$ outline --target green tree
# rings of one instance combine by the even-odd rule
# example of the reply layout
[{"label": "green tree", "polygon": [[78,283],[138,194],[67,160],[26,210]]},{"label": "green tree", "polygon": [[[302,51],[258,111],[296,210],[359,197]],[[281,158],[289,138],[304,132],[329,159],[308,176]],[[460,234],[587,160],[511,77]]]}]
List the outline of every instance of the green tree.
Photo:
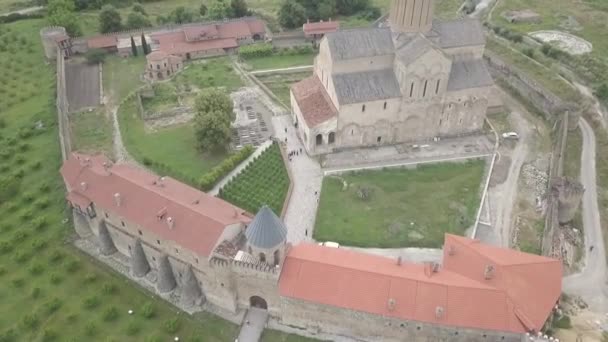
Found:
[{"label": "green tree", "polygon": [[194,13],[192,12],[188,9],[182,6],[175,8],[170,14],[169,17],[172,22],[179,24],[192,22],[194,19]]},{"label": "green tree", "polygon": [[139,3],[135,3],[133,6],[132,11],[138,13],[143,14],[141,15],[147,16],[147,14],[143,6]]},{"label": "green tree", "polygon": [[204,17],[205,16],[206,16],[208,10],[207,6],[203,3],[202,3],[199,9],[199,14]]},{"label": "green tree", "polygon": [[195,100],[195,108],[197,113],[200,113],[216,111],[227,113],[227,115],[230,120],[234,119],[233,107],[233,103],[229,96],[223,91],[217,88],[210,88],[201,93]]},{"label": "green tree", "polygon": [[65,27],[67,32],[72,36],[78,36],[82,34],[82,32],[78,18],[75,13],[75,5],[73,0],[50,0],[47,7],[48,19],[49,24],[57,26]]},{"label": "green tree", "polygon": [[202,151],[215,151],[224,150],[230,141],[231,135],[230,123],[233,117],[233,108],[232,101],[226,92],[216,89],[211,89],[204,92],[196,99],[195,104],[196,113],[195,120],[195,135],[198,149]]},{"label": "green tree", "polygon": [[116,8],[110,5],[107,5],[102,8],[99,17],[100,33],[107,33],[119,31],[122,29],[122,20],[120,14],[116,9]]},{"label": "green tree", "polygon": [[286,28],[294,28],[298,27],[302,25],[306,22],[307,17],[305,8],[300,4],[294,0],[286,0],[281,6],[278,15],[280,25]]},{"label": "green tree", "polygon": [[608,101],[608,83],[604,83],[598,87],[597,88],[595,92],[595,95],[602,101]]},{"label": "green tree", "polygon": [[149,45],[148,45],[144,34],[142,31],[141,37],[142,49],[145,56],[151,52],[150,49]]},{"label": "green tree", "polygon": [[217,0],[213,2],[209,8],[208,12],[208,16],[209,18],[218,20],[221,19],[231,17],[231,8],[225,1],[221,0]]},{"label": "green tree", "polygon": [[132,12],[128,15],[127,20],[127,24],[126,24],[129,29],[134,29],[146,27],[150,27],[151,25],[149,18],[140,13],[136,12]]},{"label": "green tree", "polygon": [[137,56],[138,54],[137,47],[134,40],[133,36],[130,37],[131,43],[131,47],[133,56]]},{"label": "green tree", "polygon": [[231,10],[231,16],[235,18],[238,18],[246,16],[250,13],[249,12],[247,4],[244,0],[231,0],[230,4]]},{"label": "green tree", "polygon": [[87,63],[91,64],[95,64],[102,63],[104,62],[107,55],[106,51],[102,49],[90,49],[85,53],[85,57],[87,61]]},{"label": "green tree", "polygon": [[323,0],[325,1],[319,3],[317,9],[318,15],[320,19],[325,20],[332,17],[333,16],[335,16],[336,12],[336,1],[334,0]]},{"label": "green tree", "polygon": [[370,6],[370,0],[336,0],[336,9],[339,14],[348,16],[364,10]]}]

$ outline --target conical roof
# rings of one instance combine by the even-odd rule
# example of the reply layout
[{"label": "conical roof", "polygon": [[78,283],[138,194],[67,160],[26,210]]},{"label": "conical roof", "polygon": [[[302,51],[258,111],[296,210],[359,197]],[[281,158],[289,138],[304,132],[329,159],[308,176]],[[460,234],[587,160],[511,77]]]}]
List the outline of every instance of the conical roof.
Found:
[{"label": "conical roof", "polygon": [[247,228],[245,234],[249,244],[254,247],[266,249],[274,247],[285,241],[287,233],[287,229],[283,223],[273,212],[268,206],[263,206],[258,212]]}]

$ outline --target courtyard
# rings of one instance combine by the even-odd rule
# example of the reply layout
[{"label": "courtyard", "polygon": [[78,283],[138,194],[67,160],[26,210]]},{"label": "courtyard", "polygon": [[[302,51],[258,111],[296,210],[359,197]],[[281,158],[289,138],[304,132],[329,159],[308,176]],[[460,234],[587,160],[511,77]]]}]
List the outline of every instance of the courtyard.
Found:
[{"label": "courtyard", "polygon": [[426,247],[437,248],[441,246],[444,232],[462,235],[473,224],[479,203],[480,191],[485,165],[483,161],[475,160],[461,163],[450,163],[421,165],[414,169],[398,168],[359,171],[324,177],[315,225],[314,239],[318,241],[334,241],[347,246],[392,248],[405,247]]}]

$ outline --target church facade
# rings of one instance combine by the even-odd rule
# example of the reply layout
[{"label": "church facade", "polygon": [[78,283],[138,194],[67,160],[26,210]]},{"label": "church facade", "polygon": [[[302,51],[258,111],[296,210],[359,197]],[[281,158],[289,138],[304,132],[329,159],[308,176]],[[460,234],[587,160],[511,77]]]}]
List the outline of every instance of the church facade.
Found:
[{"label": "church facade", "polygon": [[291,86],[291,103],[293,120],[309,154],[321,154],[344,148],[374,146],[471,134],[482,129],[488,105],[488,98],[494,84],[482,58],[485,46],[485,39],[481,25],[477,20],[465,19],[450,21],[433,21],[434,0],[393,0],[388,28],[371,28],[347,30],[329,33],[320,42],[318,55],[315,59],[313,75]]}]

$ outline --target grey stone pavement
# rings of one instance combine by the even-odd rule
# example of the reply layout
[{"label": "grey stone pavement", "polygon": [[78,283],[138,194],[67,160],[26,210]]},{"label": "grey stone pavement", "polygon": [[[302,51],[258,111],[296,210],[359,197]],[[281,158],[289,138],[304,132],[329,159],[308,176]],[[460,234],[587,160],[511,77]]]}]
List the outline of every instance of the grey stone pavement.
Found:
[{"label": "grey stone pavement", "polygon": [[237,341],[240,342],[257,342],[259,341],[267,322],[268,318],[268,311],[264,309],[254,308],[256,307],[251,307],[245,316]]},{"label": "grey stone pavement", "polygon": [[[288,228],[287,241],[291,243],[297,243],[301,241],[310,241],[313,232],[316,215],[323,176],[321,168],[317,161],[306,154],[304,147],[298,138],[290,116],[288,115],[282,115],[273,117],[272,121],[275,133],[275,137],[280,141],[285,144],[288,152],[302,149],[302,153],[297,156],[292,157],[290,162],[288,161],[287,166],[291,172],[293,187],[290,200],[283,220]],[[287,133],[284,131],[287,127]]]}]

